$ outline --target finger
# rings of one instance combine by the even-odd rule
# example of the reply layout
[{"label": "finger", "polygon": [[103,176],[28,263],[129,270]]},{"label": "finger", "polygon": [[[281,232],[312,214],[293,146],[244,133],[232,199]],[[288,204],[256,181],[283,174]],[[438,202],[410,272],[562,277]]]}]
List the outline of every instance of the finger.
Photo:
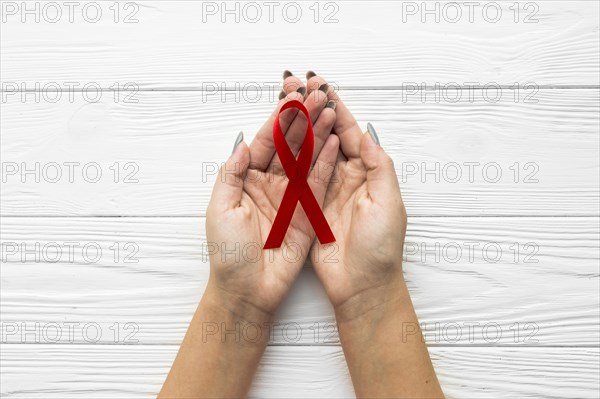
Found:
[{"label": "finger", "polygon": [[[308,124],[306,117],[303,112],[297,112],[297,113],[287,132],[284,132],[286,141],[292,152],[295,156],[299,152],[306,135]],[[326,98],[321,91],[321,95],[314,92],[303,102],[308,111],[310,116],[311,122],[314,125],[327,104]],[[279,156],[276,154],[273,158],[271,164],[272,171],[281,171],[281,162]]]},{"label": "finger", "polygon": [[243,141],[243,134],[241,131],[236,141],[236,145],[231,156],[220,169],[214,186],[209,205],[211,212],[214,210],[221,213],[234,208],[238,206],[242,198],[244,180],[250,161],[250,155],[249,148]]},{"label": "finger", "polygon": [[305,96],[306,94],[306,88],[304,84],[298,77],[294,76],[291,72],[286,70],[283,75],[284,82],[283,83],[283,90],[279,94],[279,99],[283,98],[288,94],[296,91]]},{"label": "finger", "polygon": [[361,143],[360,155],[361,159],[367,170],[367,191],[371,200],[377,203],[384,204],[390,200],[396,198],[400,199],[400,189],[393,161],[385,152],[379,144],[377,136],[372,126],[369,126],[369,132],[363,135]]},{"label": "finger", "polygon": [[315,142],[313,157],[311,165],[313,167],[322,149],[332,132],[333,127],[335,123],[336,117],[335,109],[336,103],[331,100],[327,102],[325,108],[321,112],[313,127]]},{"label": "finger", "polygon": [[309,94],[316,90],[317,90],[324,85],[328,83],[327,82],[323,77],[319,76],[314,72],[309,70],[306,74],[306,80],[307,94]]},{"label": "finger", "polygon": [[326,192],[331,179],[334,173],[337,158],[339,151],[339,138],[335,135],[329,135],[315,163],[315,165],[308,178],[309,185],[315,196],[319,204],[323,204]]},{"label": "finger", "polygon": [[336,102],[336,112],[337,118],[333,129],[335,134],[339,136],[340,140],[341,150],[347,158],[358,158],[360,155],[360,144],[363,134],[355,118],[345,105],[332,86],[328,84],[324,79],[310,70],[307,74],[307,88],[309,94],[316,90],[323,90],[323,85],[327,84],[327,93],[328,99]]},{"label": "finger", "polygon": [[[275,153],[275,148],[273,140],[273,124],[275,120],[279,115],[281,107],[288,101],[294,100],[303,101],[303,95],[297,92],[292,92],[283,99],[279,101],[274,111],[259,130],[249,147],[250,149],[250,168],[265,171],[269,165]],[[288,130],[298,111],[294,108],[285,111],[281,114],[280,121],[281,128],[284,133]]]}]

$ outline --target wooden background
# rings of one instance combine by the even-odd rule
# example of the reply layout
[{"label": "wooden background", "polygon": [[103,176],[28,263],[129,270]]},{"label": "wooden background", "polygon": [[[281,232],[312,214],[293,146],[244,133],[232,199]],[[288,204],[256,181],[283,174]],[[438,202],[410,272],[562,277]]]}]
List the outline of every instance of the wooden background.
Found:
[{"label": "wooden background", "polygon": [[[442,387],[449,397],[568,397],[597,398],[600,392],[599,164],[600,62],[598,1],[498,1],[503,14],[494,24],[495,8],[482,15],[486,2],[479,3],[470,22],[467,7],[457,2],[463,13],[456,23],[448,2],[427,2],[427,7],[440,9],[440,20],[423,12],[421,2],[370,1],[296,2],[303,14],[297,23],[286,21],[281,10],[292,2],[280,2],[269,22],[268,9],[261,1],[262,19],[252,24],[255,15],[246,3],[238,3],[239,22],[232,13],[221,20],[221,2],[166,1],[96,2],[103,13],[94,24],[82,16],[83,1],[69,20],[67,7],[57,22],[55,10],[45,2],[24,2],[35,14],[24,14],[21,2],[2,2],[1,36],[1,130],[2,186],[1,195],[1,394],[9,398],[152,397],[158,392],[206,283],[209,268],[203,248],[205,212],[214,178],[213,167],[227,158],[239,129],[249,142],[275,104],[284,68],[302,76],[310,68],[334,85],[363,127],[372,121],[384,147],[395,160],[409,217],[404,270]],[[273,341],[268,347],[252,389],[251,397],[353,397],[352,387],[337,336],[331,307],[312,269],[307,264],[279,313]],[[82,166],[91,164],[103,172],[97,183],[82,178]],[[85,244],[103,250],[97,261],[80,251]],[[79,162],[71,180],[65,162]],[[65,243],[79,242],[71,260]],[[216,16],[203,12],[216,6]],[[471,179],[467,165],[476,165]],[[55,180],[56,164],[63,175]]]}]

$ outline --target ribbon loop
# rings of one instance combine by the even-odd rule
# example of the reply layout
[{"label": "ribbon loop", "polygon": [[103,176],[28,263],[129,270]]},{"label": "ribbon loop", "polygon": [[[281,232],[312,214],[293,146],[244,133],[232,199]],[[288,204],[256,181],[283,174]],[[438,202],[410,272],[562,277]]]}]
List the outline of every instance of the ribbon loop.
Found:
[{"label": "ribbon loop", "polygon": [[[292,100],[282,106],[275,120],[273,128],[273,136],[276,151],[280,158],[285,172],[289,179],[284,195],[270,232],[263,249],[280,248],[283,241],[298,202],[301,204],[321,244],[334,242],[335,238],[315,197],[307,181],[314,150],[314,134],[309,112],[300,101]],[[279,114],[290,108],[296,108],[306,115],[308,123],[306,134],[299,153],[296,159],[286,141],[280,125]]]}]

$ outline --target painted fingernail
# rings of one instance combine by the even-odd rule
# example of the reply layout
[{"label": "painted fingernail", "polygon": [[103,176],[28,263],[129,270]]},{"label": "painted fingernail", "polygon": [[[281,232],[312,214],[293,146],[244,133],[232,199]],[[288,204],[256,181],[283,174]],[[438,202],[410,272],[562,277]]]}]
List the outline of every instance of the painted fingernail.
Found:
[{"label": "painted fingernail", "polygon": [[380,145],[380,142],[377,134],[372,124],[368,122],[367,126],[367,130],[374,142],[378,145]]},{"label": "painted fingernail", "polygon": [[302,95],[304,96],[306,93],[306,89],[305,87],[301,87],[296,90],[296,91]]},{"label": "painted fingernail", "polygon": [[313,77],[318,75],[313,71],[311,70],[306,73],[306,76],[307,80],[308,80]]},{"label": "painted fingernail", "polygon": [[325,83],[320,86],[319,86],[318,90],[323,91],[321,92],[327,93],[329,88],[329,85],[326,83]]},{"label": "painted fingernail", "polygon": [[327,102],[326,107],[326,108],[330,108],[334,110],[335,110],[336,106],[336,102],[333,100],[331,100]]},{"label": "painted fingernail", "polygon": [[286,95],[284,91],[282,90],[279,94],[279,100],[281,100],[286,97]]},{"label": "painted fingernail", "polygon": [[244,138],[243,133],[243,131],[240,131],[237,137],[233,147],[232,154],[234,153],[238,145],[242,142]]},{"label": "painted fingernail", "polygon": [[291,76],[293,76],[293,73],[291,71],[287,70],[286,69],[283,73],[283,79],[285,79]]}]

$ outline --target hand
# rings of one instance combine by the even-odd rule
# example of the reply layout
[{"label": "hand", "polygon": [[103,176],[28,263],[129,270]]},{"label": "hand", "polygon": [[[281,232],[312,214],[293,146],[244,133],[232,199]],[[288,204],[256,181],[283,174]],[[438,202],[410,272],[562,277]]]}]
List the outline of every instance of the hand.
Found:
[{"label": "hand", "polygon": [[[375,129],[369,124],[367,134],[363,134],[352,115],[334,92],[328,95],[337,102],[334,132],[339,136],[342,151],[338,158],[336,169],[325,198],[324,212],[336,238],[336,243],[328,245],[337,251],[328,263],[326,247],[314,242],[312,257],[315,269],[334,307],[340,339],[357,397],[444,397],[442,392],[420,331],[418,322],[402,272],[402,258],[407,218],[392,160],[381,147]],[[313,75],[308,84],[309,88],[321,85],[321,78]],[[408,325],[412,334],[406,338],[402,335]]]},{"label": "hand", "polygon": [[[233,327],[245,322],[268,321],[289,289],[312,247],[314,265],[336,310],[341,341],[357,395],[363,397],[443,397],[423,341],[416,336],[400,344],[391,332],[400,331],[405,322],[418,325],[401,272],[402,249],[406,227],[406,216],[392,162],[378,144],[377,136],[371,126],[369,135],[363,135],[349,111],[320,77],[306,75],[315,86],[305,101],[314,125],[315,141],[314,167],[308,178],[311,189],[320,205],[325,199],[324,212],[336,237],[339,254],[337,263],[327,263],[318,243],[313,244],[315,234],[301,207],[296,208],[282,248],[270,252],[261,249],[269,233],[287,183],[275,152],[272,137],[272,124],[283,102],[265,124],[249,148],[239,136],[233,153],[219,174],[207,213],[207,236],[210,247],[211,273],[208,286],[187,332],[179,352],[159,397],[241,397],[246,395],[269,337],[263,336],[256,342],[229,338]],[[281,114],[281,126],[292,152],[297,154],[305,135],[307,120],[294,109]],[[303,98],[306,89],[296,77],[284,74],[285,82],[283,95],[287,100]],[[320,174],[337,159],[337,174],[328,188],[331,173]],[[215,328],[225,328],[227,333],[204,335],[207,324]],[[291,245],[299,252],[292,261],[285,252]],[[333,127],[336,135],[329,135]]]},{"label": "hand", "polygon": [[[284,102],[295,99],[302,101],[307,90],[297,78],[288,75],[284,86],[286,91],[276,110],[265,123],[249,147],[242,141],[235,148],[232,154],[220,171],[207,212],[207,237],[210,256],[211,270],[207,292],[220,297],[214,301],[230,307],[243,314],[255,314],[257,310],[268,318],[272,315],[287,293],[309,254],[315,235],[314,231],[301,206],[297,207],[281,248],[264,252],[262,248],[269,233],[288,182],[275,151],[272,135],[273,122]],[[330,134],[336,118],[334,111],[323,92],[317,90],[308,95],[304,103],[309,111],[314,128],[315,144],[313,159],[313,168],[308,177],[309,184],[318,202],[322,204],[338,152],[339,142],[337,136]],[[291,108],[281,114],[280,122],[287,141],[294,154],[298,153],[306,132],[307,122],[303,113]],[[331,173],[322,173],[328,169]]]},{"label": "hand", "polygon": [[[407,219],[393,162],[379,144],[374,128],[369,123],[369,133],[363,134],[352,115],[335,93],[328,93],[337,103],[334,131],[340,139],[342,151],[339,155],[334,174],[325,198],[324,213],[336,238],[336,243],[323,246],[315,240],[312,255],[315,270],[323,284],[337,314],[343,318],[353,318],[384,301],[388,300],[387,294],[394,295],[403,279],[401,266]],[[309,80],[309,89],[323,84],[321,78],[316,76]]]}]

